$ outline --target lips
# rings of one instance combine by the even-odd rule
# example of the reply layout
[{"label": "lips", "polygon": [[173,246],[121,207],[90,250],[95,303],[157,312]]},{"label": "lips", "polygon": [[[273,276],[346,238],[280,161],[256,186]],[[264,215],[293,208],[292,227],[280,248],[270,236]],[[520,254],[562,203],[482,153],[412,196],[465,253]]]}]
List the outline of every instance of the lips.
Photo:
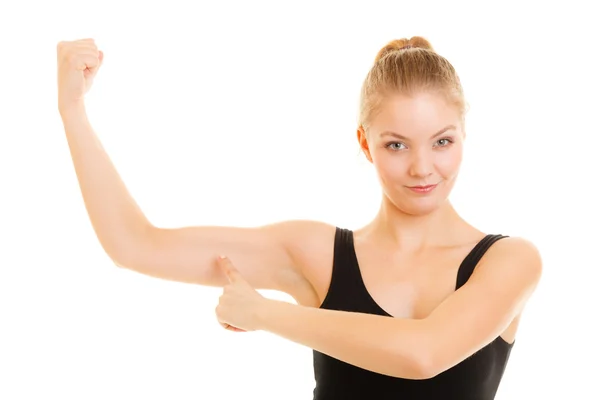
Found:
[{"label": "lips", "polygon": [[437,186],[435,185],[428,185],[424,186],[412,186],[409,188],[416,189],[426,189],[431,188]]},{"label": "lips", "polygon": [[434,184],[432,185],[428,185],[423,186],[421,185],[417,186],[413,186],[407,187],[414,192],[421,193],[428,193],[435,189],[436,188],[438,184]]}]

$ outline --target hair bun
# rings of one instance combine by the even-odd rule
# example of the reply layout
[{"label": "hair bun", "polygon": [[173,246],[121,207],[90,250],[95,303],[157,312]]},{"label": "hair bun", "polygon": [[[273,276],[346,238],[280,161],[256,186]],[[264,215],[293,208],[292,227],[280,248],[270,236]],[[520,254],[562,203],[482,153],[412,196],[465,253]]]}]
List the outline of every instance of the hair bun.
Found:
[{"label": "hair bun", "polygon": [[390,53],[394,52],[408,49],[413,48],[419,48],[433,51],[433,48],[428,40],[422,37],[418,36],[414,36],[409,39],[405,39],[407,38],[393,40],[384,46],[378,53],[374,61],[377,62],[384,57]]}]

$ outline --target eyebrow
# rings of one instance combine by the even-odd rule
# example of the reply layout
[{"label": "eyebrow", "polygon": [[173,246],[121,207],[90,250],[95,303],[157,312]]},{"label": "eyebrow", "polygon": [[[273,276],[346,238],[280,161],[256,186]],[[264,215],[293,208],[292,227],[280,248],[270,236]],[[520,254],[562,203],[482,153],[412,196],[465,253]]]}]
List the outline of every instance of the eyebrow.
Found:
[{"label": "eyebrow", "polygon": [[[407,141],[411,139],[392,131],[385,131],[380,134],[381,137],[386,136],[392,136]],[[448,125],[440,130],[440,131],[436,132],[430,139],[433,139],[443,134],[447,131],[452,129],[456,129],[456,126],[452,125]]]}]

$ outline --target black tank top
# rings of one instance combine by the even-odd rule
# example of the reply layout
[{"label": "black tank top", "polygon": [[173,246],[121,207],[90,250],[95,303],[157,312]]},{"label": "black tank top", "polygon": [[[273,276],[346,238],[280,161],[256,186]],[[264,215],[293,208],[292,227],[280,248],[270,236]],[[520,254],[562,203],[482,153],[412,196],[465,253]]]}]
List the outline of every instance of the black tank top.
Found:
[{"label": "black tank top", "polygon": [[[430,379],[416,380],[391,377],[366,370],[333,358],[317,351],[313,351],[315,381],[314,400],[368,400],[372,399],[383,400],[391,399],[398,400],[490,400],[494,399],[514,342],[510,344],[498,336],[494,341],[462,362]],[[392,317],[384,311],[369,294],[362,279],[355,251],[352,231],[337,227],[335,236],[333,269],[329,290],[320,308],[373,314]],[[507,236],[487,234],[471,251],[462,262],[457,273],[456,290],[466,283],[480,259],[492,244]]]}]

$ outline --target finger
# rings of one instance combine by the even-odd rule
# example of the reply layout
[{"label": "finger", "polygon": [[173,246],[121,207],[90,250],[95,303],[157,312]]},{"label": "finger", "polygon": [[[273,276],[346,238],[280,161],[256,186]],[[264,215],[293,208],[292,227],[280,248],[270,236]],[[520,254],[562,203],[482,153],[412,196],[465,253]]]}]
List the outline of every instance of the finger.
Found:
[{"label": "finger", "polygon": [[91,54],[84,53],[75,58],[71,61],[76,69],[83,71],[87,69],[92,70],[99,66],[99,61],[98,57]]},{"label": "finger", "polygon": [[222,311],[221,307],[223,307],[219,304],[215,309],[215,313],[217,317],[217,321],[221,326],[227,330],[229,330],[235,332],[246,332],[245,330],[238,328],[227,323],[221,321],[221,319],[220,315]]},{"label": "finger", "polygon": [[225,256],[218,256],[218,262],[222,270],[223,270],[230,282],[233,282],[237,280],[242,279],[241,275],[239,272],[234,266],[229,258]]},{"label": "finger", "polygon": [[245,330],[235,327],[229,324],[223,323],[220,324],[227,330],[235,332],[246,332]]}]

